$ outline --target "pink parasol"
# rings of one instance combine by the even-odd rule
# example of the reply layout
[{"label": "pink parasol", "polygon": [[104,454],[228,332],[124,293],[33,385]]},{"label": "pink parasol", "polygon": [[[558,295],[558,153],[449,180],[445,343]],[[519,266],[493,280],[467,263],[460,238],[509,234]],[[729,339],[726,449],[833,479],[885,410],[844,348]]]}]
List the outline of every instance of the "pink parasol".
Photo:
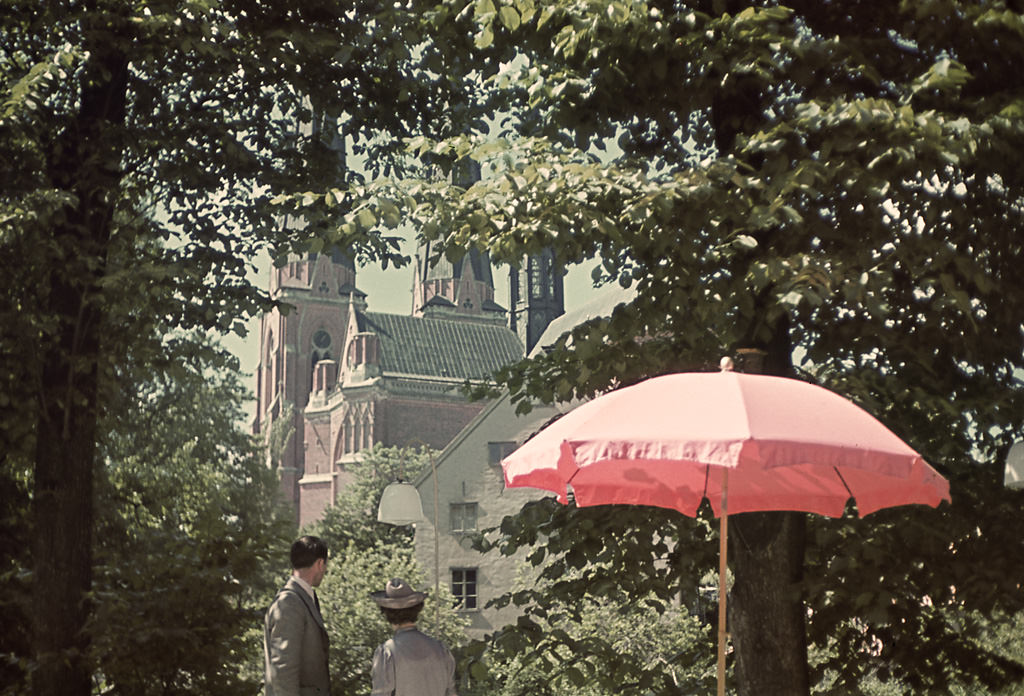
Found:
[{"label": "pink parasol", "polygon": [[908,504],[936,505],[949,498],[949,484],[922,457],[866,411],[844,397],[816,385],[788,378],[733,372],[725,359],[721,373],[683,373],[660,376],[605,394],[574,409],[532,437],[502,462],[507,486],[553,490],[564,503],[571,485],[577,505],[632,504],[671,508],[693,517],[705,496],[720,519],[720,599],[718,669],[719,694],[724,694],[725,590],[728,514],[759,511],[798,511],[840,517],[852,497],[860,517],[886,507]]}]

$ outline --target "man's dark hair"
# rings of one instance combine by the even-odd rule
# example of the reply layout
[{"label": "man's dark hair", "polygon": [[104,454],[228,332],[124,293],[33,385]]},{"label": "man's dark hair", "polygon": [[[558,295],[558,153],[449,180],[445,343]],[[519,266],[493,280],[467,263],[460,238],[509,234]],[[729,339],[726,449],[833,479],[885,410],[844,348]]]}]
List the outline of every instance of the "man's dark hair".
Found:
[{"label": "man's dark hair", "polygon": [[300,538],[293,543],[290,552],[290,560],[293,569],[302,569],[310,567],[319,559],[327,560],[328,554],[328,549],[326,543],[321,539],[317,537],[308,535]]},{"label": "man's dark hair", "polygon": [[398,625],[406,623],[415,623],[420,613],[424,606],[423,602],[409,607],[399,609],[383,607],[379,607],[385,619],[392,625]]}]

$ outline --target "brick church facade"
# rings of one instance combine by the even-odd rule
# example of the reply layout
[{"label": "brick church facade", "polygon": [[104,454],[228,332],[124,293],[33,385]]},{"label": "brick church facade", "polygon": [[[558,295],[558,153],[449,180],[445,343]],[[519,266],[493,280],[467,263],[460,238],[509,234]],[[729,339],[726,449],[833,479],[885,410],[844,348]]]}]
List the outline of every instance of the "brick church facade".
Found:
[{"label": "brick church facade", "polygon": [[486,380],[499,367],[521,359],[549,322],[564,311],[562,275],[546,254],[530,259],[510,275],[510,311],[495,302],[491,263],[485,254],[472,253],[456,264],[443,259],[432,264],[430,246],[419,248],[414,269],[413,307],[409,315],[368,312],[367,295],[358,289],[355,265],[341,252],[291,257],[284,266],[271,268],[270,289],[272,296],[293,308],[286,312],[275,310],[263,316],[260,329],[260,362],[257,372],[257,411],[254,430],[267,436],[277,430],[283,446],[272,448],[284,498],[293,504],[299,527],[319,519],[350,479],[346,466],[372,445],[401,446],[425,444],[441,450],[487,405],[466,400],[459,389],[465,380]]}]

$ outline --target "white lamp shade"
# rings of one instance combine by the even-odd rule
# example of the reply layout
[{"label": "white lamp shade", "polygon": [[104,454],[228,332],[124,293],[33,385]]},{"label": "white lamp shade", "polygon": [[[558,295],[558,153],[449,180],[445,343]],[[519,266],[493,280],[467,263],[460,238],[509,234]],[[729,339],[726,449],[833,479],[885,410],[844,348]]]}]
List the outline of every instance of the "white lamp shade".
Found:
[{"label": "white lamp shade", "polygon": [[1005,468],[1004,479],[1004,483],[1005,487],[1013,489],[1020,489],[1024,488],[1024,441],[1018,441],[1012,445],[1008,454]]},{"label": "white lamp shade", "polygon": [[419,522],[424,520],[421,501],[418,491],[411,483],[398,481],[390,484],[383,491],[378,508],[378,521],[396,525],[405,525]]}]

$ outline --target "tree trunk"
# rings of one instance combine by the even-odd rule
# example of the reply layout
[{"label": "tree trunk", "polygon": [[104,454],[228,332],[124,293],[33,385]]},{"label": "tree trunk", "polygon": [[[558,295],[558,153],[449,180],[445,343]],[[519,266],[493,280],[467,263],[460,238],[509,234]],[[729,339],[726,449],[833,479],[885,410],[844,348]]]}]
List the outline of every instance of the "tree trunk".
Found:
[{"label": "tree trunk", "polygon": [[[91,692],[90,671],[87,660],[88,641],[84,629],[88,615],[87,594],[92,582],[93,466],[95,456],[97,384],[95,361],[87,373],[72,365],[75,355],[62,352],[75,326],[63,326],[59,347],[48,353],[42,386],[47,397],[38,421],[33,506],[34,530],[33,560],[34,570],[34,592],[32,646],[39,667],[32,673],[33,693],[43,696],[55,695],[86,696]],[[55,303],[73,303],[76,295],[70,288],[53,289]],[[80,355],[95,346],[96,336],[86,332],[79,347]],[[72,401],[67,404],[54,398],[62,388]]]},{"label": "tree trunk", "polygon": [[[734,582],[727,606],[734,649],[734,681],[741,696],[809,696],[809,684],[804,607],[799,589],[803,569],[805,517],[802,513],[783,512],[742,513],[729,519],[729,553]],[[755,310],[749,317],[750,325],[738,348],[738,369],[745,372],[787,376],[792,365],[788,318],[784,313],[769,326],[763,323],[770,314],[770,291],[766,290],[755,298]],[[715,144],[722,156],[733,152],[740,131],[755,132],[762,124],[766,95],[759,78],[741,78],[733,80],[714,96],[711,113]],[[776,230],[766,230],[757,234],[758,241],[767,248]],[[739,11],[741,3],[726,0],[723,9],[731,14]],[[746,162],[755,170],[760,169],[763,155],[756,155]],[[736,269],[741,275],[748,269]]]},{"label": "tree trunk", "polygon": [[76,199],[44,243],[53,251],[41,294],[54,328],[47,338],[39,395],[32,512],[33,522],[33,568],[32,651],[38,666],[32,672],[32,692],[40,696],[89,696],[92,690],[86,627],[90,611],[88,596],[92,584],[93,482],[96,451],[104,307],[99,282],[104,274],[120,180],[121,158],[120,141],[127,93],[127,59],[117,50],[110,18],[101,15],[83,23],[87,39],[82,45],[90,57],[83,71],[79,110],[74,121],[63,125],[61,138],[51,154],[49,173],[55,189],[72,192]]},{"label": "tree trunk", "polygon": [[[805,615],[801,586],[804,560],[806,515],[798,512],[759,512],[730,516],[728,548],[734,580],[728,603],[733,645],[735,649],[734,679],[740,696],[809,696]],[[770,342],[762,348],[738,349],[738,368],[745,372],[786,376],[792,368],[788,320],[782,316],[772,328]]]},{"label": "tree trunk", "polygon": [[735,649],[734,680],[741,696],[805,696],[809,693],[804,606],[800,590],[804,558],[805,514],[792,512],[743,513],[729,518],[729,552],[734,581],[728,604],[733,644]]}]

